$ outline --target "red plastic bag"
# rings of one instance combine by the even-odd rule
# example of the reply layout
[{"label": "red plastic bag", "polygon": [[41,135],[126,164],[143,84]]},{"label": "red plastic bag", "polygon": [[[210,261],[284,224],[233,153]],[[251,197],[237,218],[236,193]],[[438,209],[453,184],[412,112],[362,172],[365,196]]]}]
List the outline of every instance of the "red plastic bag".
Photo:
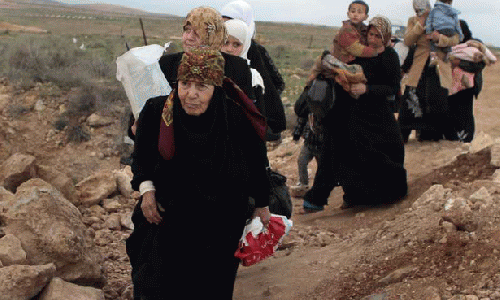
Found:
[{"label": "red plastic bag", "polygon": [[235,253],[235,257],[240,258],[242,266],[249,266],[257,263],[272,255],[273,255],[283,238],[289,231],[292,225],[292,221],[283,216],[272,214],[270,220],[269,224],[266,230],[258,217],[245,227],[242,237],[239,244],[239,247]]}]

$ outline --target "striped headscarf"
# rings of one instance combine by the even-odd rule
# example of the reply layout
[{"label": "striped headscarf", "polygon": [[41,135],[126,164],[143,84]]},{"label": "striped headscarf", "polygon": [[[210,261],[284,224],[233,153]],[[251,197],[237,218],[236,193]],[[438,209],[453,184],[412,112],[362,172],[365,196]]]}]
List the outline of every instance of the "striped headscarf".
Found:
[{"label": "striped headscarf", "polygon": [[379,32],[382,37],[383,44],[387,47],[391,44],[392,31],[391,30],[391,23],[389,19],[383,16],[376,16],[371,19],[369,23],[369,27],[375,27]]}]

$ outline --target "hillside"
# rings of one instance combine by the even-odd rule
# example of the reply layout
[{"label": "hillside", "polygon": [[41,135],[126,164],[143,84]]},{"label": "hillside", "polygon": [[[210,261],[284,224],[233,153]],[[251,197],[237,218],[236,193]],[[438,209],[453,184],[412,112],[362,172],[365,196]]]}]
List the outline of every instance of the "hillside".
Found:
[{"label": "hillside", "polygon": [[174,15],[153,13],[142,10],[119,5],[107,4],[99,4],[98,2],[90,4],[68,4],[52,0],[1,0],[0,4],[6,5],[7,8],[18,9],[26,9],[33,10],[40,9],[46,12],[54,11],[61,12],[76,12],[83,14],[96,13],[102,15],[118,16],[122,15],[135,16],[141,16],[159,18],[163,17],[164,18],[177,17]]}]

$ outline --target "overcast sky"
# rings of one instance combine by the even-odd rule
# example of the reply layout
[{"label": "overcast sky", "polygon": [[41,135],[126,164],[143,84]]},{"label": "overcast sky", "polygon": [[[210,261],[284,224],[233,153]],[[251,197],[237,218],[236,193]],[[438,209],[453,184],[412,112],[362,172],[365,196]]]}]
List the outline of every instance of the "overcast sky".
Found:
[{"label": "overcast sky", "polygon": [[[347,8],[351,0],[338,1],[326,0],[246,0],[254,9],[256,21],[279,21],[336,26],[340,26],[342,20],[346,19]],[[484,0],[468,1],[460,0],[454,2],[453,6],[462,12],[459,17],[467,22],[475,38],[482,39],[484,43],[490,43],[496,46],[500,46],[500,0]],[[209,6],[219,10],[227,3],[233,0],[109,0],[94,1],[80,0],[58,0],[61,2],[75,4],[101,3],[116,4],[140,9],[151,12],[172,14],[181,16],[185,16],[191,9],[202,5]],[[408,17],[413,16],[412,0],[366,0],[370,7],[369,16],[383,15],[389,18],[394,22],[398,21],[406,25]],[[433,5],[435,0],[430,0]]]}]

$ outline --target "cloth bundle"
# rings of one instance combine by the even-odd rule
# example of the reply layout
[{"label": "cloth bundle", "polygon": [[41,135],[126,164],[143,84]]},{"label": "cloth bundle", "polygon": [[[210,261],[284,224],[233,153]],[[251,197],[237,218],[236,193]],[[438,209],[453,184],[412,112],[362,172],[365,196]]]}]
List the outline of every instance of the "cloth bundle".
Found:
[{"label": "cloth bundle", "polygon": [[474,62],[480,62],[482,61],[486,63],[486,65],[490,65],[496,62],[496,56],[483,44],[478,41],[470,40],[465,43],[459,44],[453,47],[452,48],[449,57],[450,60],[457,59],[466,60]]},{"label": "cloth bundle", "polygon": [[[449,61],[460,60],[469,61],[475,63],[483,63],[487,66],[494,64],[497,60],[496,56],[483,44],[480,41],[470,40],[465,43],[459,44],[453,47],[452,48],[449,54]],[[452,71],[452,86],[450,92],[450,96],[465,89],[470,88],[474,86],[474,78],[475,74],[466,71],[457,66],[455,66]]]},{"label": "cloth bundle", "polygon": [[322,73],[325,77],[330,78],[334,78],[336,82],[340,84],[347,92],[351,92],[351,85],[358,83],[364,83],[368,82],[360,65],[348,65],[339,60],[329,53],[323,56],[321,61]]},{"label": "cloth bundle", "polygon": [[253,221],[244,228],[243,234],[238,248],[234,255],[241,260],[241,264],[244,266],[249,266],[257,263],[274,254],[283,238],[289,231],[294,223],[284,216],[271,214],[270,222],[266,230],[258,217],[252,220]]}]

